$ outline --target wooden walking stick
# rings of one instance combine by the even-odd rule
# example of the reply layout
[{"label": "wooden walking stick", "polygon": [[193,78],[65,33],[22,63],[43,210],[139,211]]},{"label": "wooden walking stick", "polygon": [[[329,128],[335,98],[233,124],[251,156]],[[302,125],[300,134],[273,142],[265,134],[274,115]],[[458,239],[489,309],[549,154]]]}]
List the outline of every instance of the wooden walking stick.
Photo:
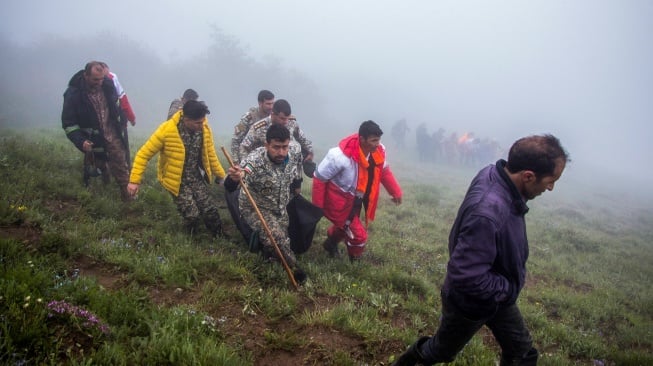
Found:
[{"label": "wooden walking stick", "polygon": [[[250,203],[255,210],[260,220],[265,231],[267,236],[273,245],[276,252],[291,282],[296,289],[298,289],[298,284],[295,279],[292,271],[289,267],[270,230],[263,216],[250,193],[242,177],[239,182],[241,187],[243,191],[246,195]],[[223,146],[220,148],[228,161],[231,167],[235,166],[229,154]]]}]

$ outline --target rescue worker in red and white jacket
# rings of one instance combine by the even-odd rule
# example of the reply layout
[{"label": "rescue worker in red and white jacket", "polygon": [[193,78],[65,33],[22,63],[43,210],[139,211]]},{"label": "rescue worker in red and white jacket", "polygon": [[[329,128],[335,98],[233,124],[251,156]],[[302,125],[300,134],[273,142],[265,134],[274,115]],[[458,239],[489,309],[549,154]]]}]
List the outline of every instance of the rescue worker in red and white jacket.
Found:
[{"label": "rescue worker in red and white jacket", "polygon": [[[386,161],[385,147],[379,142],[384,131],[374,122],[370,120],[362,123],[358,133],[344,138],[337,147],[331,148],[318,166],[314,174],[312,197],[313,204],[323,209],[325,216],[334,224],[327,229],[327,238],[323,244],[324,249],[333,257],[339,256],[338,243],[344,240],[350,260],[354,261],[360,259],[365,249],[367,238],[366,228],[368,223],[374,220],[379,194],[380,183],[384,186],[396,204],[402,204],[402,191]],[[365,213],[365,225],[361,222],[360,215],[361,210]]]}]

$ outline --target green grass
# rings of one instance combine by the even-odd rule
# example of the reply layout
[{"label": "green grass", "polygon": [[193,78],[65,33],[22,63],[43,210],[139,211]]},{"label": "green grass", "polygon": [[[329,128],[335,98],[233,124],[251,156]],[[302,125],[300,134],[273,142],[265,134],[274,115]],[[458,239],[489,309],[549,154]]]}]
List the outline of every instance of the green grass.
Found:
[{"label": "green grass", "polygon": [[[0,364],[121,364],[244,365],[282,364],[295,365],[386,365],[419,336],[432,334],[437,327],[440,309],[439,288],[446,273],[448,233],[473,171],[436,165],[416,169],[408,163],[395,168],[405,194],[402,206],[392,206],[387,195],[382,195],[376,220],[371,226],[367,252],[361,264],[327,257],[321,247],[328,221],[320,221],[312,249],[298,258],[310,279],[298,292],[292,288],[282,267],[249,252],[239,239],[225,206],[220,210],[231,240],[213,240],[204,230],[191,238],[182,233],[181,221],[169,194],[156,182],[155,163],[150,163],[138,200],[128,205],[121,202],[114,183],[105,186],[96,178],[86,190],[81,183],[81,156],[59,131],[33,131],[28,134],[3,129],[0,144]],[[519,303],[544,365],[583,365],[600,359],[606,365],[653,365],[653,292],[649,284],[653,274],[653,212],[644,200],[633,205],[610,194],[560,189],[532,202],[527,218],[530,243],[529,275]],[[490,365],[499,359],[499,349],[488,330],[481,331],[464,349],[452,365]],[[64,301],[98,321],[90,325],[78,314],[53,314],[51,301]],[[132,152],[144,140],[132,135]],[[221,202],[222,188],[214,186],[215,198]],[[310,185],[304,184],[303,194],[310,197]],[[410,160],[405,151],[395,158]]]}]

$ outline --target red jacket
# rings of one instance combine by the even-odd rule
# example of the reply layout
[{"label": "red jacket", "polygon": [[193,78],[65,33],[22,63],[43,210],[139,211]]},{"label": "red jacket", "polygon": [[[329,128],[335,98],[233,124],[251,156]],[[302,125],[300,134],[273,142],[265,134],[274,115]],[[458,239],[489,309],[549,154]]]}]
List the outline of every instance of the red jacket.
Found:
[{"label": "red jacket", "polygon": [[[120,83],[116,74],[110,71],[108,75],[113,82],[120,101],[120,106],[125,115],[126,119],[134,125],[135,123],[135,118],[136,118],[128,98],[121,84]],[[125,123],[128,121],[124,121]]]},{"label": "red jacket", "polygon": [[[355,196],[358,179],[359,151],[360,147],[358,134],[353,134],[340,141],[339,146],[330,149],[315,171],[313,183],[312,196],[313,204],[323,209],[326,217],[334,223],[344,223],[351,211]],[[374,181],[366,211],[366,219],[373,222],[378,201],[379,182],[394,199],[402,196],[402,191],[385,159],[386,154],[384,146],[380,145],[377,150],[374,176],[379,178]]]}]

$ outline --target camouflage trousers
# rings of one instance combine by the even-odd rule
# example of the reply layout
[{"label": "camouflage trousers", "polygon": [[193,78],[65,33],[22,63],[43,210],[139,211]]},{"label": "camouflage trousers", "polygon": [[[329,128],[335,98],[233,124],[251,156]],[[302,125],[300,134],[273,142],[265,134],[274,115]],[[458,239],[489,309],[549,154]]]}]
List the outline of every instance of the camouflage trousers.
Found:
[{"label": "camouflage trousers", "polygon": [[[289,219],[285,209],[282,215],[277,215],[262,211],[265,221],[288,266],[292,268],[296,267],[296,257],[290,246],[290,239],[288,235]],[[279,258],[273,244],[267,234],[255,210],[249,207],[241,207],[241,215],[253,230],[259,231],[259,240],[263,247],[264,255]]]},{"label": "camouflage trousers", "polygon": [[129,182],[129,177],[130,173],[127,158],[127,150],[120,139],[115,138],[113,139],[105,140],[104,152],[98,153],[94,153],[94,163],[100,170],[102,174],[102,179],[104,184],[108,184],[110,180],[110,173],[114,178],[121,191],[121,199],[124,201],[131,201],[132,198],[127,191],[127,186]]},{"label": "camouflage trousers", "polygon": [[186,182],[182,181],[178,195],[173,197],[173,201],[177,206],[178,210],[182,217],[184,226],[188,233],[196,233],[202,220],[207,228],[214,237],[222,233],[222,224],[218,209],[217,203],[210,193],[208,185],[204,181]]},{"label": "camouflage trousers", "polygon": [[110,172],[121,189],[121,190],[125,190],[128,183],[130,174],[126,157],[126,150],[121,140],[117,139],[105,140],[105,154],[95,154],[96,165],[100,168],[103,174],[108,182],[108,173]]}]

